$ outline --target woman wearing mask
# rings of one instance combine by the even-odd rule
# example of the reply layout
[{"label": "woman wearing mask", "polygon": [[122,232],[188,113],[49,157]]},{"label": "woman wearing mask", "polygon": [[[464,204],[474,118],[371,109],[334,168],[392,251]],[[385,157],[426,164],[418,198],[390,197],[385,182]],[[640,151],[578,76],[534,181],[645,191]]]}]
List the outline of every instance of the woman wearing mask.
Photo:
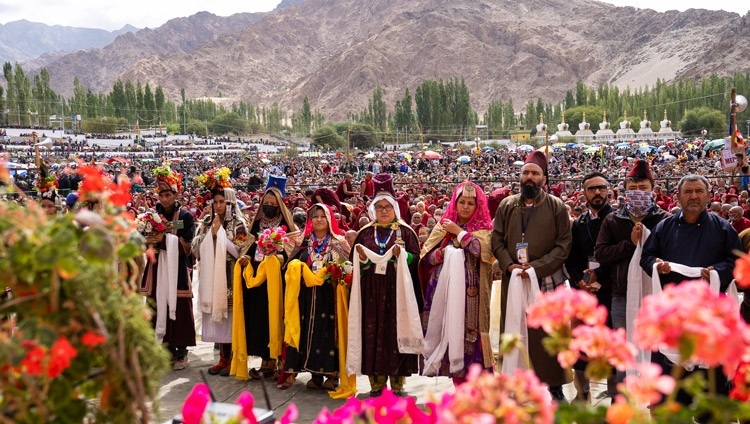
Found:
[{"label": "woman wearing mask", "polygon": [[[338,285],[344,281],[329,271],[320,285],[307,286],[317,282],[303,281],[303,272],[292,272],[292,260],[286,273],[287,290],[292,286],[299,287],[298,307],[300,327],[298,347],[287,346],[284,367],[286,378],[277,385],[280,389],[287,389],[292,385],[298,372],[310,372],[312,377],[307,384],[307,389],[322,389],[333,391],[338,385],[339,359],[339,351],[337,343],[337,328],[340,320],[346,321],[346,317],[339,316],[336,312]],[[318,202],[310,208],[302,240],[291,257],[301,262],[316,275],[330,266],[340,267],[349,258],[350,248],[332,215],[331,207]]]},{"label": "woman wearing mask", "polygon": [[228,376],[230,372],[232,349],[232,320],[233,294],[232,288],[233,272],[236,260],[244,254],[248,247],[247,229],[248,225],[238,206],[235,193],[229,182],[229,168],[211,170],[199,178],[204,188],[208,190],[211,197],[210,212],[200,223],[196,237],[192,240],[192,252],[200,262],[200,277],[198,306],[202,314],[202,340],[219,344],[220,358],[219,362],[208,369],[209,374],[215,375]]},{"label": "woman wearing mask", "polygon": [[489,344],[489,299],[492,281],[492,264],[494,260],[490,242],[492,223],[485,194],[479,186],[471,182],[465,182],[458,185],[442,219],[435,227],[421,251],[420,272],[423,283],[425,306],[422,316],[422,322],[425,333],[424,375],[450,375],[456,385],[462,383],[471,364],[478,363],[487,369],[492,366],[492,353]]},{"label": "woman wearing mask", "polygon": [[[235,327],[233,334],[233,353],[231,374],[236,374],[238,379],[245,379],[247,374],[251,379],[270,378],[278,378],[277,361],[280,355],[281,343],[278,339],[281,329],[278,321],[282,319],[283,303],[278,295],[281,288],[279,283],[282,278],[280,264],[285,262],[293,247],[293,243],[285,243],[284,248],[276,256],[279,262],[273,261],[277,265],[266,267],[273,276],[266,275],[266,268],[259,269],[260,263],[266,261],[256,242],[257,235],[268,229],[273,229],[285,226],[288,240],[294,240],[299,235],[291,213],[283,202],[286,179],[282,177],[270,176],[267,188],[260,200],[260,206],[250,226],[250,246],[246,255],[239,260],[239,265],[243,267],[241,284],[235,283],[235,287],[239,286],[242,293],[242,302],[235,305]],[[252,368],[247,373],[247,356],[256,356],[262,359],[260,368]],[[269,296],[270,289],[274,290],[273,296]],[[274,315],[272,323],[269,311]],[[271,333],[271,326],[276,333]],[[237,346],[238,341],[243,342]]]}]

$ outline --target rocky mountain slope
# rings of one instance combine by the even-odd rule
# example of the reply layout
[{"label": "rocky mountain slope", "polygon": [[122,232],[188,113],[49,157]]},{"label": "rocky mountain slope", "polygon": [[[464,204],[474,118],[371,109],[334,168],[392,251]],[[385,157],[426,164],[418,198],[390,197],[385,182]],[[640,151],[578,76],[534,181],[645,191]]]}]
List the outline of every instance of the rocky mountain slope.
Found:
[{"label": "rocky mountain slope", "polygon": [[[244,27],[238,26],[198,45],[197,34],[184,27],[167,30],[158,37],[163,50],[139,43],[133,35],[120,37],[115,43],[94,53],[67,56],[61,64],[94,90],[106,90],[117,77],[162,85],[169,97],[176,99],[183,87],[188,97],[223,95],[267,106],[276,103],[288,110],[297,109],[305,96],[329,117],[342,118],[349,112],[362,110],[376,85],[381,84],[388,104],[401,97],[406,86],[412,90],[425,79],[463,77],[471,92],[473,106],[481,111],[494,99],[512,100],[521,107],[530,96],[557,102],[579,79],[591,84],[606,82],[634,88],[653,83],[658,78],[669,80],[679,76],[701,76],[714,71],[722,75],[750,69],[750,13],[742,17],[734,13],[702,10],[656,12],[652,10],[613,6],[592,0],[304,0],[267,14]],[[72,87],[72,77],[60,78],[60,68],[49,68],[57,88]],[[185,44],[196,48],[180,48]]]}]

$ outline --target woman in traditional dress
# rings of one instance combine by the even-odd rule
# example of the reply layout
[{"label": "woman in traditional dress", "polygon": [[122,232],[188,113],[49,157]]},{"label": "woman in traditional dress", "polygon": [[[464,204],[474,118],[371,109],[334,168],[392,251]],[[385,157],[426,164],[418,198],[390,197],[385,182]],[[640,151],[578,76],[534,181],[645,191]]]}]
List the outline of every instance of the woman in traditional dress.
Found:
[{"label": "woman in traditional dress", "polygon": [[458,185],[442,219],[434,228],[421,250],[420,273],[422,277],[425,303],[422,319],[425,335],[424,374],[452,376],[455,385],[462,383],[471,364],[478,363],[489,369],[492,364],[492,356],[489,344],[489,298],[491,290],[493,260],[490,239],[492,228],[492,219],[489,214],[487,198],[481,187],[471,182],[465,182]]},{"label": "woman in traditional dress", "polygon": [[233,296],[232,286],[235,261],[244,254],[248,247],[248,225],[238,205],[235,192],[229,181],[229,169],[213,170],[203,176],[211,175],[204,180],[204,187],[210,191],[211,200],[210,211],[200,223],[197,234],[192,243],[192,252],[200,261],[199,308],[202,314],[202,340],[219,344],[220,358],[218,363],[208,369],[209,374],[215,375],[228,376],[230,371],[232,351],[232,318]]},{"label": "woman in traditional dress", "polygon": [[355,263],[349,313],[347,360],[348,374],[368,375],[371,387],[370,396],[379,396],[390,380],[391,390],[400,395],[404,394],[405,377],[418,371],[418,355],[423,349],[423,337],[418,317],[422,307],[422,297],[416,270],[419,251],[419,243],[416,235],[409,225],[401,219],[390,174],[378,174],[373,178],[377,193],[368,209],[373,221],[360,230],[355,240],[356,252],[352,251],[352,259]]},{"label": "woman in traditional dress", "polygon": [[[300,281],[299,302],[300,328],[299,349],[287,345],[284,368],[287,375],[285,380],[279,383],[278,388],[287,389],[293,383],[298,372],[312,372],[312,377],[307,384],[307,389],[324,389],[332,391],[338,386],[339,352],[337,341],[337,321],[347,317],[339,317],[336,312],[336,296],[338,284],[342,284],[341,273],[334,275],[329,271],[322,285],[310,287]],[[341,268],[344,262],[348,260],[350,248],[332,215],[331,207],[318,202],[308,210],[307,222],[301,243],[291,257],[304,263],[314,274],[330,266]],[[288,273],[285,280],[289,285],[291,277]]]},{"label": "woman in traditional dress", "polygon": [[[244,317],[245,339],[246,352],[239,352],[235,348],[234,353],[239,355],[235,360],[241,362],[249,356],[258,356],[262,360],[260,368],[249,369],[249,378],[260,379],[262,374],[263,378],[278,378],[277,361],[278,357],[272,354],[268,344],[271,340],[269,310],[269,285],[266,283],[250,288],[243,282],[242,289],[242,317],[235,317],[236,320]],[[260,201],[260,206],[250,226],[250,246],[246,256],[239,261],[241,266],[252,265],[252,269],[257,272],[264,257],[256,243],[257,235],[268,229],[272,229],[285,226],[290,240],[298,236],[297,229],[293,221],[291,212],[283,202],[286,178],[270,175],[268,185]],[[280,263],[284,263],[292,247],[288,245],[276,255],[281,257]],[[237,373],[238,378],[243,378],[244,374],[233,365],[232,369]],[[283,304],[272,305],[274,310],[280,308],[283,312]],[[273,278],[281,280],[282,276],[278,275]]]}]

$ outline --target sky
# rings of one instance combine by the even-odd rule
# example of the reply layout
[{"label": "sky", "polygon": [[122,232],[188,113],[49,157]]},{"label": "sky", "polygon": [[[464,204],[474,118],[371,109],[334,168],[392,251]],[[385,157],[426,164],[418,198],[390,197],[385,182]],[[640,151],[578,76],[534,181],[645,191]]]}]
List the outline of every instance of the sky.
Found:
[{"label": "sky", "polygon": [[[141,28],[156,28],[172,18],[189,16],[201,11],[207,11],[220,16],[228,16],[235,13],[246,12],[265,12],[273,10],[281,0],[180,0],[129,0],[125,1],[99,0],[0,0],[0,24],[23,19],[47,24],[113,30],[117,30],[128,24]],[[653,9],[661,12],[674,9],[682,11],[691,8],[722,9],[744,15],[750,10],[750,2],[742,0],[607,0],[605,2],[621,6],[630,6]]]}]

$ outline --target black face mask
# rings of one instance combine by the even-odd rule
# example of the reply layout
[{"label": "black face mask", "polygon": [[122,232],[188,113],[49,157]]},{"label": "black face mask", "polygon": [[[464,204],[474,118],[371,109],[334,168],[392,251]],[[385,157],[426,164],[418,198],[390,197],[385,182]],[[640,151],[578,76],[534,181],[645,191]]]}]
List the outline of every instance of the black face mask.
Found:
[{"label": "black face mask", "polygon": [[276,217],[278,212],[279,208],[278,206],[268,205],[263,205],[262,208],[265,217],[270,218],[272,218]]}]

